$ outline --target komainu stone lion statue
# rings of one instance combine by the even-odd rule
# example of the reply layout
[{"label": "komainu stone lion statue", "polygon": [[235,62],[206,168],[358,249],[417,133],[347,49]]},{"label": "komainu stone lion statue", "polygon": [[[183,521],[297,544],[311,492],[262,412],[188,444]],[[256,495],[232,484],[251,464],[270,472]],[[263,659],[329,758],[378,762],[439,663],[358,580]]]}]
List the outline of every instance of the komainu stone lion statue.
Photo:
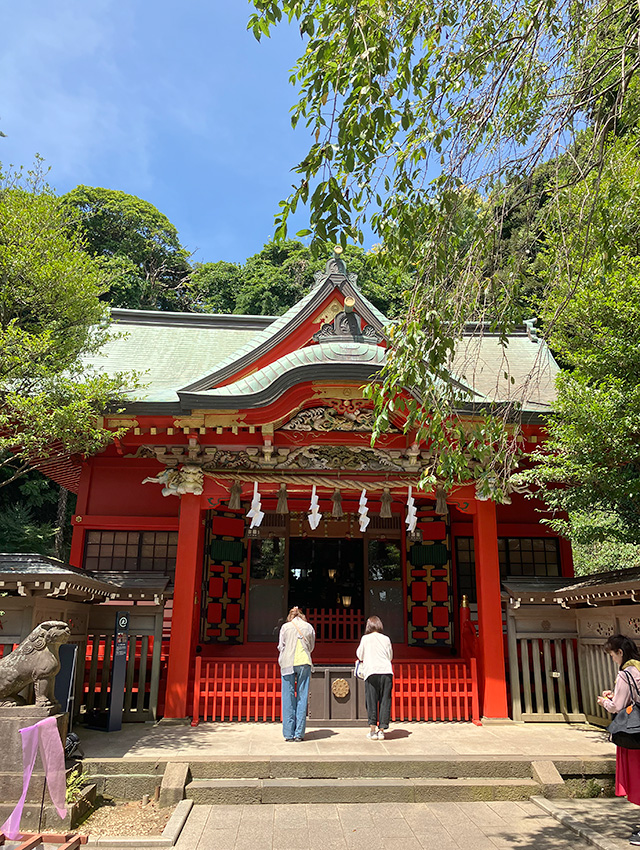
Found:
[{"label": "komainu stone lion statue", "polygon": [[37,707],[48,709],[60,709],[54,698],[54,679],[60,668],[59,651],[60,644],[67,642],[71,635],[68,625],[62,621],[45,621],[36,627],[22,643],[12,652],[0,660],[0,707],[8,707],[24,705],[26,701],[18,693],[30,684],[34,684],[35,703]]}]

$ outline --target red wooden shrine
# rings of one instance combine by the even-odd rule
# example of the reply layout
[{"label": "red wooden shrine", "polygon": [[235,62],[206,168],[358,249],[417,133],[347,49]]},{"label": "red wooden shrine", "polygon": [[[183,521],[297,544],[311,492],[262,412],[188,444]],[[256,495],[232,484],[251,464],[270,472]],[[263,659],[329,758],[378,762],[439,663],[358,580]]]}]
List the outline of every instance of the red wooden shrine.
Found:
[{"label": "red wooden shrine", "polygon": [[[174,582],[164,717],[277,720],[279,684],[275,645],[279,625],[293,603],[305,606],[318,634],[314,663],[351,663],[367,615],[378,613],[393,640],[396,665],[395,717],[410,720],[508,717],[500,576],[504,575],[572,575],[570,548],[541,523],[542,504],[515,494],[509,506],[477,500],[472,485],[457,488],[443,501],[416,489],[425,450],[403,431],[400,419],[371,447],[372,412],[361,390],[385,361],[385,319],[360,292],[338,256],[332,258],[308,295],[282,317],[214,316],[113,310],[123,335],[107,344],[98,365],[107,371],[137,368],[146,383],[118,414],[105,416],[105,426],[127,432],[96,457],[50,462],[43,470],[78,493],[70,564],[99,572],[165,572]],[[542,441],[544,416],[552,399],[556,364],[530,327],[511,335],[506,354],[496,335],[470,330],[463,359],[475,345],[473,379],[457,378],[468,396],[469,408],[522,394],[525,450]],[[469,597],[479,639],[463,643],[458,614],[463,593]],[[412,487],[418,519],[414,533],[406,533],[408,487]],[[247,515],[257,485],[262,522],[252,530]],[[314,486],[322,518],[314,529],[308,518]],[[363,497],[369,522],[365,529],[359,515]],[[535,387],[526,379],[537,363]]]}]

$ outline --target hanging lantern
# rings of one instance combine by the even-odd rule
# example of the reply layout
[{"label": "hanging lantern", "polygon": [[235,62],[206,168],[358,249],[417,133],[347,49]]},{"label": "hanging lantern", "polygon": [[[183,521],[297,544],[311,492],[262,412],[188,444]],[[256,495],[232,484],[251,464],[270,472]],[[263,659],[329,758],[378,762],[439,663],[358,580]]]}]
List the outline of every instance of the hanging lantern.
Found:
[{"label": "hanging lantern", "polygon": [[280,515],[284,515],[289,513],[288,505],[287,500],[287,491],[286,484],[282,484],[278,491],[278,500],[276,509],[276,513]]},{"label": "hanging lantern", "polygon": [[258,487],[258,483],[254,481],[254,491],[250,509],[246,516],[251,520],[250,527],[251,529],[258,528],[261,524],[264,517],[264,514],[261,509],[261,499]]},{"label": "hanging lantern", "polygon": [[342,604],[345,608],[349,608],[351,605],[352,601],[352,597],[349,595],[343,595],[341,598]]},{"label": "hanging lantern", "polygon": [[331,580],[335,580],[337,572],[337,568],[331,568],[329,569],[328,570],[328,575]]},{"label": "hanging lantern", "polygon": [[340,490],[336,488],[333,493],[331,498],[332,502],[332,509],[331,513],[332,517],[337,518],[342,518],[344,514],[342,507],[342,499]]},{"label": "hanging lantern", "polygon": [[389,488],[384,488],[381,498],[381,507],[379,516],[382,518],[391,518],[392,516],[391,506],[392,502],[392,496]]},{"label": "hanging lantern", "polygon": [[414,500],[412,496],[412,488],[410,485],[408,489],[407,506],[407,514],[405,519],[405,523],[407,527],[407,530],[410,534],[416,530],[417,520],[417,514]]},{"label": "hanging lantern", "polygon": [[241,507],[241,500],[242,486],[239,481],[234,481],[231,487],[229,496],[228,505],[229,510],[239,510]]},{"label": "hanging lantern", "polygon": [[442,516],[447,516],[448,510],[446,499],[446,493],[445,488],[439,485],[436,489],[436,497],[435,514]]},{"label": "hanging lantern", "polygon": [[319,501],[316,492],[316,485],[313,485],[310,506],[310,511],[308,515],[308,519],[311,529],[315,530],[318,526],[322,518],[322,514],[319,509]]},{"label": "hanging lantern", "polygon": [[360,496],[358,511],[359,517],[359,527],[361,532],[365,532],[370,522],[370,518],[368,516],[368,511],[366,493],[366,489],[363,489]]}]

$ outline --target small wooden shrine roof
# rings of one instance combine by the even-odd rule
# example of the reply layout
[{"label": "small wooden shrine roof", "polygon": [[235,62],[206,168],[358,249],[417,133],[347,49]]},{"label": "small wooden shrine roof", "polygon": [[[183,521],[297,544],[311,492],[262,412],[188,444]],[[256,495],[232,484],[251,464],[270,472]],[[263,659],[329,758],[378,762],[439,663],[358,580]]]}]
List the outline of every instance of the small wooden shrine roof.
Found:
[{"label": "small wooden shrine roof", "polygon": [[55,598],[64,598],[85,602],[101,602],[118,598],[118,590],[113,584],[96,577],[93,573],[73,567],[55,558],[29,553],[0,553],[0,592],[16,592],[20,596],[47,596]]},{"label": "small wooden shrine roof", "polygon": [[567,607],[583,605],[588,606],[609,605],[618,603],[640,602],[640,569],[623,569],[570,578],[563,577],[543,578],[509,576],[502,580],[503,596],[513,604],[543,604],[551,602]]},{"label": "small wooden shrine roof", "polygon": [[157,603],[167,595],[168,577],[152,573],[127,574],[123,573],[98,573],[73,567],[55,558],[31,553],[0,553],[0,592],[16,593],[20,596],[45,596],[83,602],[128,601],[149,601]]}]

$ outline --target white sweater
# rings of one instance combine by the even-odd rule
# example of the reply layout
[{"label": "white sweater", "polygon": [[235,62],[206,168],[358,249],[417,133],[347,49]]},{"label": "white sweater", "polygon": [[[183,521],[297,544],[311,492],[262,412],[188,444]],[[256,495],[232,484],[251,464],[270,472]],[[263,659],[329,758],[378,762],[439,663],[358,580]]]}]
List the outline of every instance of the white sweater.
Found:
[{"label": "white sweater", "polygon": [[280,630],[278,646],[279,656],[279,663],[282,675],[287,675],[293,673],[294,658],[298,639],[300,639],[303,647],[310,659],[315,645],[315,632],[311,624],[298,617],[293,621],[285,622]]},{"label": "white sweater", "polygon": [[392,662],[393,654],[391,642],[388,636],[375,631],[363,636],[356,652],[356,656],[362,663],[364,679],[366,680],[371,674],[393,674]]}]

